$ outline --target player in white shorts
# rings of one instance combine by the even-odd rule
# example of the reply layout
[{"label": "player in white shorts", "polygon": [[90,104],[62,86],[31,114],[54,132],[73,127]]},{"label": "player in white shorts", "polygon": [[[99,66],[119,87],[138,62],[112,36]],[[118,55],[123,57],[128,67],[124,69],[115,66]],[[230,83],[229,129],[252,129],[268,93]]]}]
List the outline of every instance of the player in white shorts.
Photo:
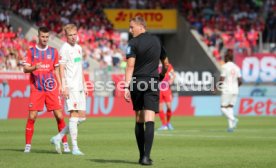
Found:
[{"label": "player in white shorts", "polygon": [[231,50],[228,50],[226,55],[225,56],[225,63],[222,67],[221,78],[220,76],[220,81],[223,82],[222,87],[221,106],[221,110],[222,112],[226,117],[228,121],[228,132],[233,132],[234,130],[237,126],[238,119],[234,116],[234,112],[233,107],[236,103],[239,90],[239,86],[242,84],[241,73],[240,68],[234,63],[233,62],[233,55]]},{"label": "player in white shorts", "polygon": [[64,128],[59,134],[51,138],[51,141],[55,146],[58,153],[61,153],[60,146],[60,141],[63,136],[69,132],[71,136],[72,144],[72,155],[84,155],[79,149],[77,144],[78,128],[78,124],[85,120],[85,115],[84,111],[86,110],[86,98],[87,90],[86,90],[82,67],[82,49],[77,43],[77,27],[73,24],[69,24],[64,27],[65,35],[66,33],[67,42],[63,44],[60,50],[60,54],[61,58],[59,62],[60,64],[60,69],[62,89],[63,95],[66,100],[67,109],[70,113],[69,126]]}]

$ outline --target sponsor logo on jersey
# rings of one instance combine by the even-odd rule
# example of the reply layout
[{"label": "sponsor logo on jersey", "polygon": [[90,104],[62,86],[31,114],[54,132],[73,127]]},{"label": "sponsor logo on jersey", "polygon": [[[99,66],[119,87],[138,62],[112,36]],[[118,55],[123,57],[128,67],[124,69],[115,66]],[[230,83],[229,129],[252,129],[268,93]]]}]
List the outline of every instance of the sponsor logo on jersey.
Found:
[{"label": "sponsor logo on jersey", "polygon": [[75,59],[74,57],[74,62],[77,63],[77,62],[81,62],[81,57],[76,57]]}]

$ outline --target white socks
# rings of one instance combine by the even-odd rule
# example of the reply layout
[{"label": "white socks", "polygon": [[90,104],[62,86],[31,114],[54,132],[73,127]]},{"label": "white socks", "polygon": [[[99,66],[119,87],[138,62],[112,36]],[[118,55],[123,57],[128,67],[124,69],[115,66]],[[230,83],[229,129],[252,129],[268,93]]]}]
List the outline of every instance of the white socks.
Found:
[{"label": "white socks", "polygon": [[234,122],[235,118],[234,115],[233,108],[227,108],[221,107],[221,110],[228,120],[228,124],[229,128],[233,128],[234,126]]},{"label": "white socks", "polygon": [[78,118],[76,117],[71,117],[69,120],[69,129],[71,137],[72,144],[73,150],[77,150],[78,148],[77,141],[78,131],[78,127],[77,129],[78,125]]},{"label": "white socks", "polygon": [[[56,138],[60,139],[64,138],[62,137],[69,133],[69,127],[67,124],[66,127],[63,128],[56,136]],[[78,118],[78,125],[86,120],[86,118]],[[70,119],[69,120],[70,122]]]},{"label": "white socks", "polygon": [[87,119],[83,117],[79,117],[81,118],[78,118],[78,125],[86,120]]}]

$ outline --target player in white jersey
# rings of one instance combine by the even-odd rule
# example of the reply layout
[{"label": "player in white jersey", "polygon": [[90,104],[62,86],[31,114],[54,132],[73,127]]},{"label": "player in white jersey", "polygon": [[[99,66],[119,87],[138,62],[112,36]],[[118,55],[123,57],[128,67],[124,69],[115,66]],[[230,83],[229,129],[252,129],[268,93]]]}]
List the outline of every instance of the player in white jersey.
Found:
[{"label": "player in white jersey", "polygon": [[228,121],[228,132],[233,132],[234,130],[237,126],[238,119],[234,116],[234,112],[233,107],[235,105],[237,98],[239,90],[239,86],[242,84],[240,68],[234,63],[233,62],[233,55],[231,51],[229,50],[225,56],[225,63],[222,67],[221,78],[220,76],[220,81],[223,82],[222,87],[221,106],[221,110],[222,112],[226,117]]},{"label": "player in white jersey", "polygon": [[62,82],[63,95],[66,100],[67,109],[70,113],[69,126],[64,128],[58,135],[52,137],[51,141],[55,146],[58,153],[60,153],[60,141],[63,136],[69,132],[71,136],[72,144],[72,154],[77,155],[84,155],[79,149],[77,144],[78,128],[78,124],[85,120],[84,112],[86,109],[86,97],[87,91],[85,85],[85,81],[82,68],[82,49],[77,43],[77,27],[73,24],[69,24],[64,27],[64,30],[67,38],[67,42],[63,44],[60,50],[60,56],[61,58],[59,62],[60,64],[61,84]]}]

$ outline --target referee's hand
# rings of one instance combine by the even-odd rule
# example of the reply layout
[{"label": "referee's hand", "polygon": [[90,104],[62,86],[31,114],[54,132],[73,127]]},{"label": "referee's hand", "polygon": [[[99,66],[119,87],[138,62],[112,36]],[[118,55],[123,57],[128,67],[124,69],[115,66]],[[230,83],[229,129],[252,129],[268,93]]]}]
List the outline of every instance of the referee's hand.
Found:
[{"label": "referee's hand", "polygon": [[130,102],[131,101],[130,94],[130,90],[127,88],[125,88],[124,99],[125,97],[126,102]]}]

